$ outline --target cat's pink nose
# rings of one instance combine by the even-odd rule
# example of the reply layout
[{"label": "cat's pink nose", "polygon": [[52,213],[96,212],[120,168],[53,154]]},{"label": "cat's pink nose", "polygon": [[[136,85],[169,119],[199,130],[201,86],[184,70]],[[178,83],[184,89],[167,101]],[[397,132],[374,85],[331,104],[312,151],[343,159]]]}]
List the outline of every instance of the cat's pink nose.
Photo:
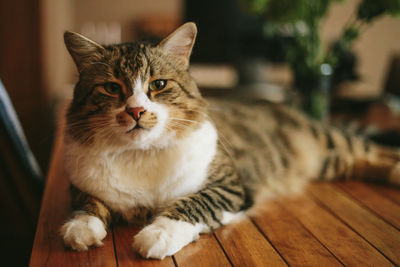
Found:
[{"label": "cat's pink nose", "polygon": [[133,117],[136,121],[140,119],[141,115],[146,111],[143,107],[127,107],[126,110],[127,113]]}]

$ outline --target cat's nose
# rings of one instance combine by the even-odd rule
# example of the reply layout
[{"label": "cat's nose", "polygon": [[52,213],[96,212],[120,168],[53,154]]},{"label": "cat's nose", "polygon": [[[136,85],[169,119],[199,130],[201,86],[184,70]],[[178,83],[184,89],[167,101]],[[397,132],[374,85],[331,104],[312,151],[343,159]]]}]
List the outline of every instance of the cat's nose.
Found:
[{"label": "cat's nose", "polygon": [[130,115],[137,121],[139,120],[141,116],[146,110],[145,111],[144,107],[127,107],[126,110],[126,112]]}]

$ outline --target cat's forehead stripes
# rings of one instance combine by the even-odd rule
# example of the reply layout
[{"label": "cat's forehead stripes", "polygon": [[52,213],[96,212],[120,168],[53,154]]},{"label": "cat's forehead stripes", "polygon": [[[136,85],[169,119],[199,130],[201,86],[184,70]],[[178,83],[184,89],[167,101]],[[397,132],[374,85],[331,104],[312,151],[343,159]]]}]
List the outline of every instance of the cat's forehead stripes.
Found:
[{"label": "cat's forehead stripes", "polygon": [[126,43],[124,44],[110,46],[106,47],[108,54],[108,61],[112,62],[113,70],[113,76],[117,79],[123,81],[126,85],[127,89],[131,91],[135,88],[139,76],[144,82],[144,78],[148,75],[150,66],[149,65],[149,61],[147,56],[145,47],[143,44],[133,43]]}]

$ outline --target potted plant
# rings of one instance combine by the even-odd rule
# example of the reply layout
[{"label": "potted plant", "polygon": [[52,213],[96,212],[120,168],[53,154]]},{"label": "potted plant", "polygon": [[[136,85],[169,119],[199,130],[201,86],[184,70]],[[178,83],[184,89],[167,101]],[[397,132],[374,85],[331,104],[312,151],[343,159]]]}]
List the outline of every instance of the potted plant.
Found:
[{"label": "potted plant", "polygon": [[358,78],[354,71],[354,65],[355,57],[351,50],[354,43],[365,29],[377,18],[384,15],[396,16],[400,14],[400,0],[361,0],[353,16],[343,29],[341,34],[333,44],[324,52],[320,36],[320,27],[331,4],[343,0],[240,0],[247,11],[265,18],[265,35],[270,38],[284,38],[283,46],[285,59],[289,64],[294,75],[294,85],[302,95],[302,108],[313,117],[319,119],[326,117],[329,109],[330,87],[335,86],[346,80]]}]

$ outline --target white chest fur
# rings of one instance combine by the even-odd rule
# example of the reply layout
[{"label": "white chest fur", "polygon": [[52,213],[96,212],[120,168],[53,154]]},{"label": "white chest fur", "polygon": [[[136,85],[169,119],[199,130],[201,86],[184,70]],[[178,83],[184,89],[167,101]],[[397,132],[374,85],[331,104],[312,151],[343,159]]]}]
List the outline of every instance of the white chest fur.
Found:
[{"label": "white chest fur", "polygon": [[69,175],[71,182],[81,190],[90,194],[104,201],[111,209],[122,213],[128,220],[131,209],[137,206],[155,207],[167,204],[178,197],[197,191],[207,177],[208,167],[216,152],[217,135],[214,126],[209,122],[205,122],[201,127],[179,143],[164,149],[135,150],[121,151],[117,153],[91,153],[90,149],[73,142],[66,145],[65,160],[66,169]]}]

